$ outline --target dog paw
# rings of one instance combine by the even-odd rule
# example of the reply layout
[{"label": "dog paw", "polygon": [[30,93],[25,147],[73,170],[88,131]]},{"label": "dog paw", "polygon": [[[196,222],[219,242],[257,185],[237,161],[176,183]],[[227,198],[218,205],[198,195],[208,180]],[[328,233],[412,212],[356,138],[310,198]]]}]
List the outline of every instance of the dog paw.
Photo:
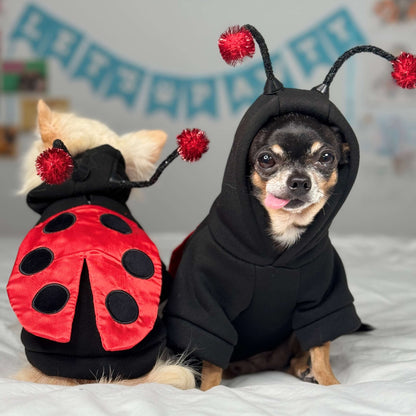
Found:
[{"label": "dog paw", "polygon": [[315,378],[311,370],[312,369],[308,367],[308,368],[299,374],[299,378],[303,381],[315,384],[319,384],[317,380]]}]

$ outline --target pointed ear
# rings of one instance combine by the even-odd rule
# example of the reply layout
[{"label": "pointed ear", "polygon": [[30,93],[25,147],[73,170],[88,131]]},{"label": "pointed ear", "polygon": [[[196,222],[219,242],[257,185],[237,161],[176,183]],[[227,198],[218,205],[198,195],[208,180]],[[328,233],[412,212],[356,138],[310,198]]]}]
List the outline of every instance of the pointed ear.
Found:
[{"label": "pointed ear", "polygon": [[342,144],[342,154],[341,159],[339,163],[342,164],[348,164],[349,162],[350,151],[350,147],[348,143],[344,142]]},{"label": "pointed ear", "polygon": [[335,135],[338,142],[339,148],[339,165],[343,165],[348,163],[349,162],[349,158],[350,148],[348,143],[344,141],[344,140],[343,136],[339,127],[335,126],[330,126],[330,128]]},{"label": "pointed ear", "polygon": [[53,141],[57,138],[56,119],[56,113],[53,112],[43,100],[39,100],[37,107],[37,113],[38,127],[41,138],[45,148],[52,147]]},{"label": "pointed ear", "polygon": [[155,169],[154,165],[159,158],[167,139],[167,134],[160,130],[141,130],[136,132],[126,134],[122,136],[117,140],[116,147],[121,151],[126,163],[126,171],[130,180],[147,180],[151,175]]},{"label": "pointed ear", "polygon": [[149,148],[153,149],[151,154],[146,155],[151,163],[155,163],[159,158],[167,139],[167,135],[164,131],[160,130],[142,130],[135,133],[136,139],[141,140],[145,140],[149,144]]}]

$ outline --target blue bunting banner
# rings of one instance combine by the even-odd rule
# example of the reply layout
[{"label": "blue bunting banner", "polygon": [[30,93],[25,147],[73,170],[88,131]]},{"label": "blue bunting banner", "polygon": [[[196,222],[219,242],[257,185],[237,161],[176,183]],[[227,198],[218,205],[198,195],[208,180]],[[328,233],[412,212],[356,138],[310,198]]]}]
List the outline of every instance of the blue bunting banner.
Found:
[{"label": "blue bunting banner", "polygon": [[159,111],[165,112],[173,118],[177,118],[181,101],[183,101],[182,86],[182,80],[168,75],[152,75],[149,90],[149,94],[146,111],[149,114]]},{"label": "blue bunting banner", "polygon": [[116,64],[115,60],[109,52],[102,48],[94,44],[91,44],[82,58],[77,68],[73,74],[73,78],[84,78],[89,82],[92,89],[97,92],[101,90],[105,81],[110,77],[113,72],[113,69]]},{"label": "blue bunting banner", "polygon": [[29,5],[24,11],[20,19],[11,35],[11,40],[23,40],[27,41],[37,55],[44,57],[52,57],[57,59],[65,68],[69,65],[75,54],[83,39],[83,35],[77,30],[54,18],[39,8],[33,5]]},{"label": "blue bunting banner", "polygon": [[321,22],[320,24],[289,42],[289,48],[295,57],[305,76],[310,76],[315,69],[320,66],[329,66],[344,52],[348,49],[359,44],[363,44],[365,39],[352,19],[347,10],[343,9]]},{"label": "blue bunting banner", "polygon": [[[173,118],[185,117],[191,119],[201,115],[217,118],[220,113],[219,90],[225,90],[226,103],[230,112],[235,114],[250,105],[261,93],[265,82],[265,76],[262,62],[258,61],[230,71],[224,74],[201,77],[180,77],[165,73],[152,72],[140,65],[120,59],[112,52],[90,40],[77,29],[51,15],[36,5],[28,5],[23,11],[11,34],[11,41],[25,41],[32,49],[37,56],[56,59],[72,78],[85,80],[90,86],[93,92],[107,99],[115,97],[121,99],[129,109],[135,107],[140,98],[146,115],[161,112]],[[289,62],[295,62],[306,78],[311,77],[316,69],[322,66],[328,67],[348,48],[365,42],[364,37],[348,10],[343,8],[332,14],[307,31],[292,39],[279,51],[270,54],[276,74],[286,87],[294,87],[294,82]],[[145,82],[148,86],[147,93],[143,87]],[[290,55],[292,60],[282,59]]]}]

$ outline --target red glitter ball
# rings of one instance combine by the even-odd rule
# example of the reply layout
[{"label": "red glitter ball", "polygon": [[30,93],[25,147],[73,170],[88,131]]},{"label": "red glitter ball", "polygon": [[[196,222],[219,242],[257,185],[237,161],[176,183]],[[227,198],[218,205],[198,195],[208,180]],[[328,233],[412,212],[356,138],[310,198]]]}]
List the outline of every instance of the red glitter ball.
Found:
[{"label": "red glitter ball", "polygon": [[393,69],[392,76],[400,87],[405,88],[412,89],[416,87],[416,56],[405,52],[402,52],[399,56],[392,61]]},{"label": "red glitter ball", "polygon": [[203,153],[208,151],[209,140],[208,140],[204,131],[194,128],[196,129],[186,129],[182,131],[180,135],[177,136],[178,152],[182,159],[189,162],[193,162],[198,160],[202,157]]},{"label": "red glitter ball", "polygon": [[218,41],[219,49],[222,57],[227,64],[234,66],[238,63],[242,62],[245,57],[253,57],[255,50],[255,44],[252,35],[248,29],[238,26],[232,26],[225,31],[220,37]]},{"label": "red glitter ball", "polygon": [[43,181],[51,185],[60,184],[66,181],[72,174],[74,166],[72,158],[67,152],[62,149],[56,148],[52,148],[44,151],[36,158],[36,171]]}]

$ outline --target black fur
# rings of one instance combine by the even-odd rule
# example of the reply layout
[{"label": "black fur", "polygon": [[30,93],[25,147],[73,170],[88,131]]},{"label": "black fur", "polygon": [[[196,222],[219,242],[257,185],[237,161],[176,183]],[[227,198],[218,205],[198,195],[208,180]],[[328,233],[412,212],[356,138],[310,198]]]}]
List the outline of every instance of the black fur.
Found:
[{"label": "black fur", "polygon": [[[342,144],[342,137],[338,128],[325,125],[312,117],[296,113],[290,113],[286,115],[271,118],[259,131],[253,140],[250,148],[249,157],[250,166],[258,171],[261,176],[266,178],[270,176],[283,166],[292,166],[302,168],[313,164],[319,172],[325,176],[329,176],[339,162],[345,161],[345,157]],[[268,169],[261,169],[258,163],[258,156],[265,151],[270,151],[272,146],[276,144],[283,148],[284,153],[283,157],[276,157],[274,168]],[[323,151],[331,152],[334,157],[333,163],[327,164],[316,164]],[[324,146],[320,152],[314,155],[310,155],[310,148],[316,142],[321,142]]]},{"label": "black fur", "polygon": [[[347,147],[342,141],[342,137],[338,129],[324,124],[312,117],[296,113],[290,113],[283,116],[273,117],[261,128],[254,138],[249,151],[249,165],[251,171],[255,170],[264,182],[274,177],[281,171],[285,170],[291,172],[283,189],[279,190],[278,198],[290,200],[286,207],[291,209],[301,208],[305,203],[310,202],[309,193],[312,186],[312,178],[317,172],[323,183],[329,181],[339,164],[347,162]],[[277,153],[272,149],[277,144],[282,151]],[[257,189],[255,193],[259,197]]]}]

